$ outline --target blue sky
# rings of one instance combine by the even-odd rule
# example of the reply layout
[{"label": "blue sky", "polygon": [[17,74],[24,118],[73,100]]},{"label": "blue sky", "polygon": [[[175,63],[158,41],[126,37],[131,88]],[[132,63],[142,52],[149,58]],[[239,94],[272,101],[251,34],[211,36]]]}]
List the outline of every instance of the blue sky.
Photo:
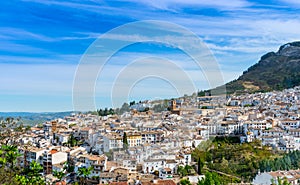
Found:
[{"label": "blue sky", "polygon": [[[56,0],[27,0],[21,1],[11,0],[2,2],[0,9],[0,111],[31,111],[35,112],[52,111],[64,111],[73,109],[72,98],[73,79],[78,65],[82,56],[90,45],[101,35],[114,28],[133,21],[150,20],[156,20],[167,21],[181,25],[198,35],[207,45],[213,53],[220,66],[225,82],[235,79],[250,66],[257,62],[262,54],[271,51],[276,51],[280,45],[293,41],[300,40],[300,2],[296,0],[273,0],[269,1],[231,0],[162,0],[158,1],[148,0],[121,0],[113,1],[91,0],[70,0],[66,1]],[[209,87],[201,72],[194,70],[188,59],[180,50],[151,43],[137,43],[120,51],[112,57],[98,77],[95,88],[95,98],[97,107],[111,107],[111,101],[107,87],[114,82],[116,74],[129,63],[139,58],[155,56],[164,57],[177,61],[186,61],[184,70],[190,70],[191,75],[200,76],[196,83],[197,89],[205,89]],[[139,100],[171,97],[178,95],[172,86],[165,81],[154,78],[148,78],[135,84],[128,98],[130,100]]]}]

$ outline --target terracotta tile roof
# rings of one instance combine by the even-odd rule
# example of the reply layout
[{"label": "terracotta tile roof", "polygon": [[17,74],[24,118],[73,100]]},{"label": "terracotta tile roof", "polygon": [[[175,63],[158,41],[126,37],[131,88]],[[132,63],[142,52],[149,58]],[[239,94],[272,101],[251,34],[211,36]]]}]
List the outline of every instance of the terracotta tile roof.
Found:
[{"label": "terracotta tile roof", "polygon": [[127,185],[127,182],[112,182],[108,185]]},{"label": "terracotta tile roof", "polygon": [[60,181],[62,182],[56,182],[55,185],[66,185],[68,184],[64,181]]},{"label": "terracotta tile roof", "polygon": [[176,185],[176,183],[172,180],[158,180],[157,184],[160,185]]},{"label": "terracotta tile roof", "polygon": [[91,129],[89,127],[88,127],[81,128],[81,131],[89,131]]},{"label": "terracotta tile roof", "polygon": [[86,154],[82,155],[82,157],[89,159],[91,161],[100,161],[98,162],[105,160],[105,156],[101,156]]},{"label": "terracotta tile roof", "polygon": [[168,172],[172,172],[173,171],[169,168],[164,168],[164,170]]},{"label": "terracotta tile roof", "polygon": [[48,153],[53,154],[54,154],[58,152],[56,149],[53,149]]},{"label": "terracotta tile roof", "polygon": [[42,130],[42,128],[32,127],[31,130]]}]

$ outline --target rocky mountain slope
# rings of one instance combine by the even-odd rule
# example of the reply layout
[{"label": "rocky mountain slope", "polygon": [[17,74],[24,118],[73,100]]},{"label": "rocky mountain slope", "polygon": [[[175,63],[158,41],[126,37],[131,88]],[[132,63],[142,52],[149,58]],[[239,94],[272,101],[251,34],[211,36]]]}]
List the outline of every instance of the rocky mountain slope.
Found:
[{"label": "rocky mountain slope", "polygon": [[237,79],[226,84],[226,89],[228,94],[235,93],[252,92],[278,90],[289,88],[300,85],[300,41],[286,44],[280,47],[277,52],[270,52],[262,56],[259,62],[249,68]]}]

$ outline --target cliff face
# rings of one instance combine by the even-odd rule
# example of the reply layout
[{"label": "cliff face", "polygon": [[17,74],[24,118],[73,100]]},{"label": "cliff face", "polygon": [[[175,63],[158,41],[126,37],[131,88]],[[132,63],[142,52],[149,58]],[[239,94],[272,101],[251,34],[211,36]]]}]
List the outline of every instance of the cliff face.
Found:
[{"label": "cliff face", "polygon": [[279,50],[276,54],[276,55],[281,56],[292,57],[296,57],[300,58],[300,42],[292,42],[294,43],[289,43],[282,46],[281,46]]},{"label": "cliff face", "polygon": [[226,84],[227,93],[242,92],[270,91],[273,90],[280,90],[300,85],[300,42],[292,42],[281,46],[277,52],[270,52],[262,56],[259,62],[249,68],[237,79]]}]

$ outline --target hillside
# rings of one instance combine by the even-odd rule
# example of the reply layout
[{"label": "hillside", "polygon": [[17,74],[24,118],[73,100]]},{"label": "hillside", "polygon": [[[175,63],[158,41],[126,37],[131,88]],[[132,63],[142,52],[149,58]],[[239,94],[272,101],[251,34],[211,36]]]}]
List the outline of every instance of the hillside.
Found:
[{"label": "hillside", "polygon": [[17,118],[21,118],[22,122],[26,125],[33,125],[45,122],[46,121],[48,121],[59,118],[63,118],[63,117],[71,115],[73,112],[69,111],[70,112],[46,112],[40,113],[22,112],[0,112],[0,119],[6,118],[9,117]]},{"label": "hillside", "polygon": [[235,93],[252,92],[263,91],[280,90],[300,85],[300,41],[286,44],[280,47],[277,52],[270,52],[262,56],[259,62],[249,68],[237,79],[226,84],[227,93],[230,94]]}]

